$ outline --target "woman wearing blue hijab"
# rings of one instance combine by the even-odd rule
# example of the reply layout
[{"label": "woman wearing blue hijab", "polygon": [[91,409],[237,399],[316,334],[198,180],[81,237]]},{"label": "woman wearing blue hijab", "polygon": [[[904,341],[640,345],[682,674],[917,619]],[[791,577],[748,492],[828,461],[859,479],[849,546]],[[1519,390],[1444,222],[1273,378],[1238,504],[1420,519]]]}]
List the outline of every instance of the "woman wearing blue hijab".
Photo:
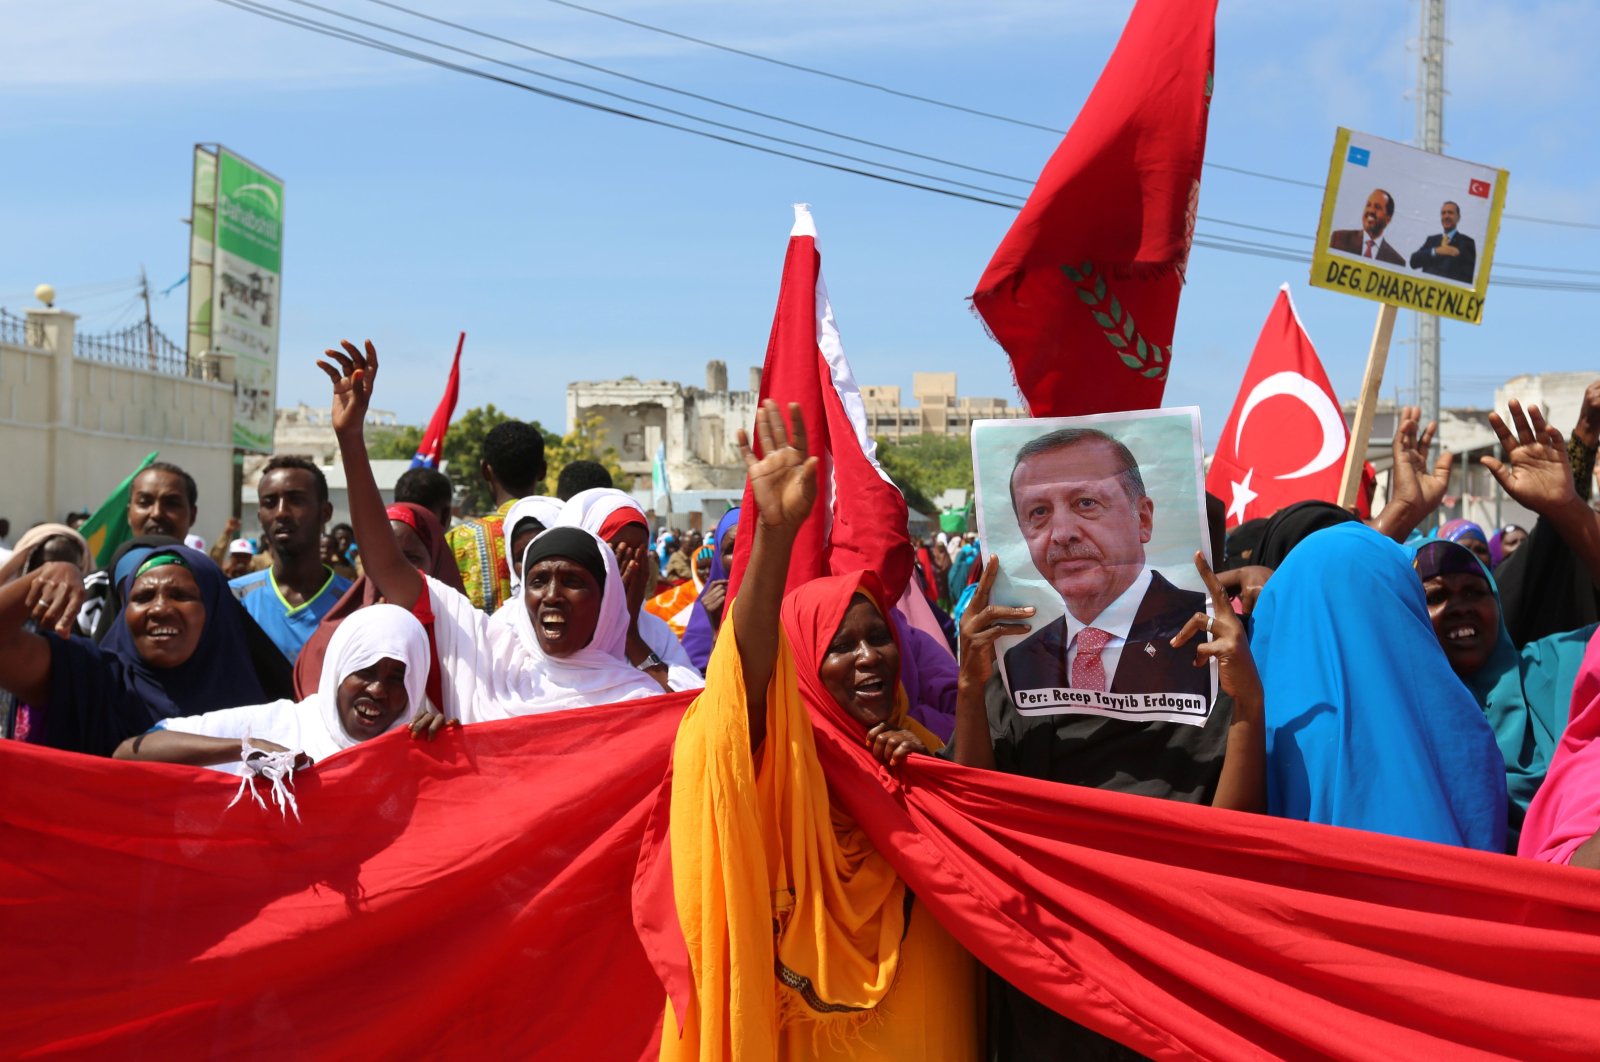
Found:
[{"label": "woman wearing blue hijab", "polygon": [[1483,711],[1453,673],[1430,624],[1422,588],[1405,550],[1362,524],[1348,523],[1312,534],[1284,560],[1256,602],[1252,643],[1266,695],[1269,811],[1275,815],[1497,852],[1505,851],[1507,806],[1505,766]]},{"label": "woman wearing blue hijab", "polygon": [[261,676],[252,661],[249,617],[233,597],[221,571],[207,555],[186,547],[174,545],[130,550],[118,564],[115,574],[123,605],[99,647],[87,639],[21,631],[28,593],[36,579],[44,586],[77,576],[71,565],[48,565],[0,592],[0,685],[14,692],[31,707],[29,741],[108,757],[123,739],[145,731],[160,719],[273,700],[293,689],[285,661],[281,674]]},{"label": "woman wearing blue hijab", "polygon": [[1508,851],[1515,852],[1527,807],[1544,780],[1551,758],[1565,728],[1573,690],[1588,642],[1597,625],[1553,635],[1515,649],[1504,620],[1495,581],[1473,552],[1455,541],[1429,540],[1416,549],[1414,567],[1422,583],[1434,631],[1450,665],[1478,703],[1493,731],[1505,764],[1509,802]]},{"label": "woman wearing blue hijab", "polygon": [[[695,667],[704,673],[708,663],[723,609],[727,583],[731,568],[733,539],[731,535],[737,530],[740,516],[740,507],[736,506],[723,515],[716,526],[710,542],[713,549],[711,568],[700,595],[695,604],[681,641]],[[715,585],[717,589],[712,604],[714,608],[708,609],[707,595],[711,593]]]}]

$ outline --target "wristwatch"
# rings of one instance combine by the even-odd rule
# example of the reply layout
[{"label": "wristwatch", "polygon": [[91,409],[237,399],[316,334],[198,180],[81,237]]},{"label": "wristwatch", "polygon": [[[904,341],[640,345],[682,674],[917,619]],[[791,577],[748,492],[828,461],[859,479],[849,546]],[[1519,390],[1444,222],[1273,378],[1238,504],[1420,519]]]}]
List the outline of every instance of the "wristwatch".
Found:
[{"label": "wristwatch", "polygon": [[656,667],[662,667],[664,668],[668,666],[653,650],[643,661],[636,665],[638,669],[647,671]]}]

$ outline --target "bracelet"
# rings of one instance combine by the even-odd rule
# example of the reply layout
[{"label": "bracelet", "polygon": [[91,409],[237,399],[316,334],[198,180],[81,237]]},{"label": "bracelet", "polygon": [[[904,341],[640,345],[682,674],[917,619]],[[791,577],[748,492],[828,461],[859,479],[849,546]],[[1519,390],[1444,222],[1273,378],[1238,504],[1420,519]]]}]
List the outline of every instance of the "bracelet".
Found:
[{"label": "bracelet", "polygon": [[1574,487],[1580,498],[1587,500],[1591,497],[1596,457],[1596,449],[1585,444],[1574,435],[1567,439],[1567,451],[1574,478]]}]

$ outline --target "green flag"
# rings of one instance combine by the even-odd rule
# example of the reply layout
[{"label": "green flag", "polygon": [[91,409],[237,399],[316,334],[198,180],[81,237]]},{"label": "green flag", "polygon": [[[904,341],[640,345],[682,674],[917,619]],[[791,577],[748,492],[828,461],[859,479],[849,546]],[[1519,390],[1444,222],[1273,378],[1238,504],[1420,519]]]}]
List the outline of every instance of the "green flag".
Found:
[{"label": "green flag", "polygon": [[88,544],[97,566],[104,567],[118,547],[132,537],[127,518],[131,482],[157,458],[159,451],[152,451],[140,463],[105,500],[79,529]]}]

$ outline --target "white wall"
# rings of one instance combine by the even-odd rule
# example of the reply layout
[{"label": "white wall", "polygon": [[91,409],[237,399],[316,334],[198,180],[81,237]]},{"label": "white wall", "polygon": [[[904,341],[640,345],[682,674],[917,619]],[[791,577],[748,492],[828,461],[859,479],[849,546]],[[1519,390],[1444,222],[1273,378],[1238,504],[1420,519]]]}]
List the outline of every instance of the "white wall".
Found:
[{"label": "white wall", "polygon": [[61,519],[71,509],[95,509],[149,451],[160,450],[160,459],[179,465],[197,479],[200,516],[195,531],[210,542],[231,510],[233,388],[230,384],[87,360],[74,356],[75,314],[53,309],[30,310],[27,344],[0,343],[0,453],[7,454],[8,466],[0,480],[0,515],[11,521],[14,536],[36,522]]}]

